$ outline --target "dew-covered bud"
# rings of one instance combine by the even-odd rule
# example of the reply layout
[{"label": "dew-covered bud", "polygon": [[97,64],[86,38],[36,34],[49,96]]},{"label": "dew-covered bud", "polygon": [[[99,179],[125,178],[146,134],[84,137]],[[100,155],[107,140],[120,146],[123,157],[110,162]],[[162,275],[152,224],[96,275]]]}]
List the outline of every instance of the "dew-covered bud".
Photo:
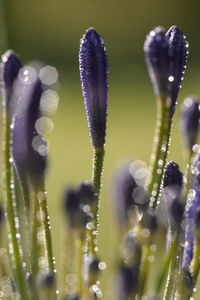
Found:
[{"label": "dew-covered bud", "polygon": [[27,74],[26,80],[22,81],[21,72],[27,71],[23,67],[20,71],[14,87],[11,100],[16,109],[15,110],[13,122],[11,126],[11,151],[16,171],[19,179],[21,183],[29,181],[37,189],[43,183],[46,169],[47,145],[43,137],[37,133],[35,126],[36,122],[40,115],[39,104],[40,106],[40,100],[42,93],[42,86],[40,81],[37,77],[31,77],[31,74]]},{"label": "dew-covered bud", "polygon": [[2,82],[3,103],[4,108],[8,107],[10,100],[11,91],[13,83],[17,76],[19,71],[22,66],[22,64],[17,54],[12,50],[8,50],[3,56],[2,54],[2,60],[0,69]]},{"label": "dew-covered bud", "polygon": [[90,218],[89,214],[82,209],[79,195],[77,190],[73,188],[68,188],[65,193],[64,198],[64,203],[65,211],[70,228],[73,229],[78,230],[78,232],[82,234],[86,229],[86,224],[89,222]]},{"label": "dew-covered bud", "polygon": [[199,131],[200,112],[199,107],[199,102],[198,102],[196,97],[190,96],[192,97],[187,97],[184,101],[181,107],[180,122],[180,128],[183,135],[183,138],[185,142],[187,148],[191,151],[193,146],[196,144]]},{"label": "dew-covered bud", "polygon": [[98,34],[94,28],[89,28],[86,32],[82,38],[80,43],[79,60],[80,75],[84,99],[88,122],[90,135],[92,144],[95,148],[100,148],[104,145],[105,141],[106,130],[107,108],[108,77],[108,64],[106,52],[103,37]]},{"label": "dew-covered bud", "polygon": [[91,206],[96,205],[97,201],[97,197],[96,197],[92,183],[85,181],[83,181],[78,188],[78,195],[80,199],[81,204],[84,205],[89,205]]},{"label": "dew-covered bud", "polygon": [[137,184],[135,179],[131,171],[131,163],[128,163],[121,166],[116,173],[114,178],[113,185],[113,198],[114,204],[119,220],[122,224],[126,224],[129,219],[130,214],[135,211],[136,206],[143,210],[147,208],[149,202],[149,198],[147,192],[144,187]]},{"label": "dew-covered bud", "polygon": [[165,201],[167,212],[170,229],[177,231],[179,231],[182,220],[183,219],[184,207],[183,203],[181,201],[181,193],[183,180],[183,176],[180,170],[179,171],[179,166],[173,161],[171,161],[166,165],[165,170],[163,182],[163,190]]},{"label": "dew-covered bud", "polygon": [[171,162],[168,162],[165,168],[164,178],[163,181],[163,188],[174,186],[177,186],[177,188],[181,188],[182,187],[183,179],[183,175],[179,168],[179,166],[173,161],[169,161]]},{"label": "dew-covered bud", "polygon": [[144,44],[144,49],[146,61],[150,77],[154,87],[155,93],[158,96],[166,95],[168,92],[168,88],[169,66],[169,51],[164,28],[160,27],[156,27],[147,35],[146,40]]},{"label": "dew-covered bud", "polygon": [[179,90],[182,81],[187,58],[187,46],[185,38],[180,30],[177,26],[172,26],[166,34],[165,30],[161,27],[157,27],[151,31],[147,37],[144,45],[144,49],[146,61],[149,72],[150,77],[153,84],[156,95],[162,98],[166,98],[169,103],[170,111],[173,116],[175,108]]},{"label": "dew-covered bud", "polygon": [[187,58],[188,51],[187,50],[188,45],[186,41],[185,37],[180,29],[176,26],[172,26],[166,33],[166,37],[169,49],[169,82],[168,87],[169,93],[171,100],[171,107],[170,109],[173,115],[174,112],[177,100],[178,94],[183,78],[184,71],[186,66]]}]

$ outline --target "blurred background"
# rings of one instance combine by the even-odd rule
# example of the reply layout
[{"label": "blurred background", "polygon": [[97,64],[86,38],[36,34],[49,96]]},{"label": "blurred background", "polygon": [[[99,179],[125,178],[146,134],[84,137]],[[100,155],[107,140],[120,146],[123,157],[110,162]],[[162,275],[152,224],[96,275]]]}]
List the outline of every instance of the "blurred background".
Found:
[{"label": "blurred background", "polygon": [[[187,95],[200,95],[200,20],[199,16],[200,2],[195,0],[170,0],[166,1],[158,0],[81,0],[0,0],[0,52],[1,56],[8,48],[14,49],[20,56],[24,64],[30,61],[37,60],[57,68],[59,75],[58,91],[60,100],[58,110],[53,118],[54,129],[49,138],[50,147],[49,168],[47,179],[47,187],[55,253],[59,268],[59,263],[62,239],[65,232],[65,228],[61,221],[62,201],[63,190],[68,183],[78,184],[82,180],[90,180],[92,168],[92,152],[80,84],[78,62],[79,41],[87,28],[93,27],[104,36],[108,54],[110,70],[109,77],[108,116],[106,150],[101,201],[99,236],[99,253],[101,257],[107,264],[107,268],[101,279],[105,299],[109,298],[110,271],[112,267],[112,259],[116,244],[117,228],[112,208],[111,195],[112,177],[117,165],[128,159],[140,159],[149,162],[155,125],[156,103],[144,60],[143,47],[145,37],[152,28],[158,25],[162,25],[167,29],[174,24],[180,27],[189,41],[190,49],[186,73],[179,96],[179,104]],[[178,162],[183,170],[184,166],[183,145],[178,127],[179,105],[175,115],[169,158]]]}]

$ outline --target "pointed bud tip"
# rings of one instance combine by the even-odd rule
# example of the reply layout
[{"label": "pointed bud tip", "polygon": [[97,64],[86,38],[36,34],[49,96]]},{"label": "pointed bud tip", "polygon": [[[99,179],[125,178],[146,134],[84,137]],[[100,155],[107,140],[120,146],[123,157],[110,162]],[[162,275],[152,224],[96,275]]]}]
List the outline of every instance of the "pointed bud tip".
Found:
[{"label": "pointed bud tip", "polygon": [[164,188],[169,186],[176,185],[181,187],[182,186],[183,178],[182,172],[179,170],[179,166],[173,161],[171,161],[166,164],[164,177],[163,182],[163,186]]},{"label": "pointed bud tip", "polygon": [[1,68],[3,83],[5,87],[6,88],[10,88],[12,85],[15,79],[16,78],[20,68],[22,67],[22,64],[17,54],[12,50],[8,50],[5,54],[2,55],[2,59]]}]

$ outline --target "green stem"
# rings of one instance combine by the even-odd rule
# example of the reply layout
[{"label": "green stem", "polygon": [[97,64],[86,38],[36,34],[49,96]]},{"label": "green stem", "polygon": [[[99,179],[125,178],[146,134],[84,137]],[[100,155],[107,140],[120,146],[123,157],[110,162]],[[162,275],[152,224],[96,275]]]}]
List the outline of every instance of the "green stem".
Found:
[{"label": "green stem", "polygon": [[143,294],[145,290],[145,286],[147,277],[148,277],[149,263],[150,249],[150,245],[148,244],[149,245],[144,245],[142,251],[142,258],[140,270],[139,283],[138,295],[138,299],[142,299]]},{"label": "green stem", "polygon": [[176,234],[174,237],[172,232],[171,234],[171,243],[170,247],[173,248],[169,250],[171,253],[171,258],[169,261],[169,266],[167,282],[165,288],[163,299],[164,300],[171,300],[173,291],[174,289],[174,283],[176,280],[177,262],[178,244],[178,238]]},{"label": "green stem", "polygon": [[51,271],[54,272],[55,267],[54,262],[52,246],[51,232],[50,227],[50,220],[48,212],[47,203],[46,193],[45,190],[44,185],[42,185],[41,188],[38,189],[37,193],[37,197],[39,201],[39,205],[41,210],[41,212],[43,219],[44,233],[45,231],[46,248],[47,252],[48,266]]},{"label": "green stem", "polygon": [[90,243],[92,248],[91,252],[94,253],[97,239],[98,219],[99,208],[100,202],[101,182],[102,173],[103,169],[104,151],[104,147],[100,148],[94,149],[93,168],[92,179],[93,187],[97,197],[97,204],[94,210],[94,231],[96,231],[96,235],[94,236],[92,233],[90,236]]},{"label": "green stem", "polygon": [[78,254],[77,265],[77,280],[78,278],[77,284],[77,288],[79,296],[81,297],[83,292],[83,253],[84,239],[80,238],[79,237],[77,241],[78,245],[77,250]]},{"label": "green stem", "polygon": [[191,267],[193,275],[195,282],[197,281],[198,273],[199,275],[200,263],[200,240],[197,240],[197,242],[194,248],[194,255]]},{"label": "green stem", "polygon": [[3,147],[3,159],[4,157],[3,168],[4,189],[5,195],[5,204],[7,215],[7,221],[9,232],[11,237],[10,241],[12,246],[13,252],[12,256],[13,260],[13,266],[16,279],[17,286],[20,294],[21,300],[25,300],[29,299],[27,289],[26,283],[25,276],[22,264],[22,258],[20,254],[20,248],[17,237],[17,231],[15,223],[15,212],[13,204],[12,194],[11,187],[11,169],[12,167],[10,161],[10,128],[9,115],[8,110],[3,108],[3,114],[2,118],[3,122],[3,143],[2,141]]},{"label": "green stem", "polygon": [[154,144],[151,159],[150,169],[152,173],[152,178],[150,183],[148,187],[149,194],[151,198],[150,201],[150,205],[156,208],[160,192],[162,180],[163,175],[167,157],[169,148],[170,136],[171,133],[172,119],[170,116],[169,108],[168,106],[166,97],[157,99],[157,121],[155,135],[154,140]]},{"label": "green stem", "polygon": [[170,236],[172,240],[171,240],[168,252],[167,251],[167,256],[165,258],[164,262],[161,267],[161,269],[158,275],[158,277],[156,281],[156,294],[159,293],[160,293],[163,283],[169,268],[170,263],[172,259],[175,254],[176,252],[177,254],[178,242],[177,237]]}]

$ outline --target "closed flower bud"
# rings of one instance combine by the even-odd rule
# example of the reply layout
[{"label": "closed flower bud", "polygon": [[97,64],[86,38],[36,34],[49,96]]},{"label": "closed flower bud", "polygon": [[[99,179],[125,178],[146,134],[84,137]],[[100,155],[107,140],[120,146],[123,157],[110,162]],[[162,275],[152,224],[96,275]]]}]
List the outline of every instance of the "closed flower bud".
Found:
[{"label": "closed flower bud", "polygon": [[192,168],[191,169],[192,173],[196,179],[199,184],[200,184],[200,150],[199,150],[192,164]]},{"label": "closed flower bud", "polygon": [[78,188],[78,195],[80,199],[81,204],[84,205],[88,205],[92,206],[96,204],[97,202],[97,198],[94,191],[93,186],[90,182],[84,181],[83,181]]},{"label": "closed flower bud", "polygon": [[182,80],[187,58],[187,46],[185,38],[180,30],[177,26],[172,26],[166,34],[165,30],[161,27],[157,27],[149,33],[147,37],[144,45],[144,49],[146,60],[147,65],[149,72],[150,77],[152,81],[156,95],[162,98],[166,98],[169,102],[170,111],[173,116],[179,91]]},{"label": "closed flower bud", "polygon": [[77,230],[80,234],[84,233],[86,229],[86,224],[89,222],[90,218],[89,214],[82,209],[79,195],[76,189],[72,188],[68,188],[65,194],[64,198],[64,202],[65,212],[68,220],[69,226],[73,229]]},{"label": "closed flower bud", "polygon": [[104,145],[105,141],[106,129],[107,107],[108,78],[108,65],[106,51],[104,43],[103,37],[98,34],[94,28],[89,28],[86,32],[81,40],[79,55],[79,64],[81,81],[84,99],[88,122],[90,135],[92,144],[95,148],[100,148]]},{"label": "closed flower bud", "polygon": [[169,225],[171,230],[179,231],[182,220],[183,219],[184,207],[183,203],[181,201],[181,195],[183,179],[183,175],[179,169],[179,166],[173,161],[171,161],[166,165],[165,170],[163,182],[163,189],[166,207],[168,217]]},{"label": "closed flower bud", "polygon": [[193,146],[196,144],[199,131],[200,112],[199,108],[199,104],[195,97],[189,97],[184,100],[184,101],[181,107],[180,122],[180,128],[182,132],[183,136],[183,138],[188,149],[191,151]]},{"label": "closed flower bud", "polygon": [[22,66],[21,62],[18,56],[14,51],[10,50],[9,50],[2,56],[1,69],[2,86],[3,98],[3,103],[4,107],[8,107],[10,99],[11,91],[13,83],[17,76],[19,71]]},{"label": "closed flower bud", "polygon": [[116,284],[118,285],[116,286],[117,292],[117,299],[122,300],[128,300],[133,291],[136,291],[137,285],[138,287],[138,282],[139,270],[138,266],[131,265],[131,266],[122,263],[120,267],[119,267],[117,280]]},{"label": "closed flower bud", "polygon": [[22,82],[20,72],[13,90],[13,92],[11,100],[15,107],[16,108],[13,121],[11,128],[11,150],[16,171],[21,183],[28,181],[33,184],[36,189],[42,184],[43,184],[46,167],[47,146],[46,142],[42,136],[38,134],[35,128],[35,124],[40,115],[40,111],[39,109],[42,92],[42,86],[40,81],[37,77],[33,79],[27,75],[28,81]]}]

